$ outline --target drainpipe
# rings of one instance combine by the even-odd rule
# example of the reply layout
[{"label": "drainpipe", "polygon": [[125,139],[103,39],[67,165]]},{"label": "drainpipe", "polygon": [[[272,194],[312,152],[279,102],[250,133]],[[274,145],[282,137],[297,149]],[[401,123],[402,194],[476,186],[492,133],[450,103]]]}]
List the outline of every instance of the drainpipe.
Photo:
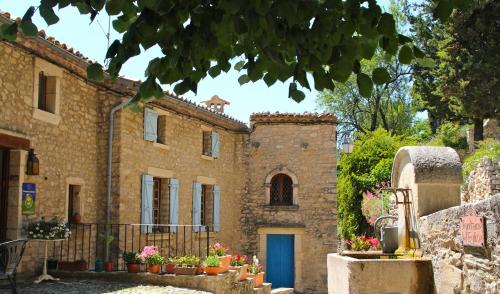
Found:
[{"label": "drainpipe", "polygon": [[105,203],[105,241],[105,261],[108,261],[109,257],[109,242],[108,242],[110,219],[110,206],[111,200],[112,178],[112,151],[113,141],[114,119],[114,115],[117,111],[122,109],[128,104],[129,104],[132,98],[128,98],[128,99],[114,106],[111,110],[109,120],[108,144],[107,177],[107,189]]}]

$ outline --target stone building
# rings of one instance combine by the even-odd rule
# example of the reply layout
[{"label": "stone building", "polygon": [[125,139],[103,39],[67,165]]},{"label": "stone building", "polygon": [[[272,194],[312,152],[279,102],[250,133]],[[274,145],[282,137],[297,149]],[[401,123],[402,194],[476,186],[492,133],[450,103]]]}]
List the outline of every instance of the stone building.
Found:
[{"label": "stone building", "polygon": [[[326,253],[336,250],[336,118],[328,114],[255,114],[250,117],[251,127],[222,113],[228,102],[218,97],[216,106],[201,106],[169,93],[162,99],[139,105],[142,110],[137,112],[124,106],[140,83],[122,78],[95,83],[86,78],[87,59],[77,51],[40,32],[37,38],[26,38],[20,35],[16,41],[0,41],[0,222],[0,239],[16,239],[24,236],[23,227],[33,219],[56,216],[72,223],[75,213],[81,216],[81,224],[72,225],[72,236],[69,240],[53,245],[52,254],[61,260],[86,260],[88,268],[93,268],[96,257],[104,258],[102,239],[107,207],[114,241],[110,241],[111,257],[120,266],[119,256],[123,250],[137,250],[145,244],[161,245],[163,254],[201,253],[205,244],[220,241],[230,247],[232,252],[259,256],[270,279],[282,286],[294,287],[298,292],[326,293]],[[30,241],[21,265],[21,271],[29,273],[40,269],[43,250],[38,241]],[[23,187],[26,183],[35,184],[34,212],[23,209]],[[27,161],[34,154],[39,162],[39,175],[27,175]],[[108,140],[112,111],[114,122],[111,154],[109,159]],[[12,22],[8,14],[1,14],[0,23]],[[108,158],[112,169],[111,182],[107,182]],[[107,184],[111,184],[109,206],[107,200]]]}]

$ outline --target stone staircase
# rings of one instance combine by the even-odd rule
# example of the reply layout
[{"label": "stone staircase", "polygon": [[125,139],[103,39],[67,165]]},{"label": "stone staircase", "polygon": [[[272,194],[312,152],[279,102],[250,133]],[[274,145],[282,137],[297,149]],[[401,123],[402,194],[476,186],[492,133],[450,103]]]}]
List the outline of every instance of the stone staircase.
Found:
[{"label": "stone staircase", "polygon": [[271,294],[292,294],[294,293],[294,289],[292,288],[278,288],[276,289],[272,289]]}]

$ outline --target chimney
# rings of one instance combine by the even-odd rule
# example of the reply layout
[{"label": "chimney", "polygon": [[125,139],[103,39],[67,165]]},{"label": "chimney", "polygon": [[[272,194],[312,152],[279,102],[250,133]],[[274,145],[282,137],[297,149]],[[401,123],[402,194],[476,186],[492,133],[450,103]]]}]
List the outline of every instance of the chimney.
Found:
[{"label": "chimney", "polygon": [[224,106],[230,104],[230,102],[223,99],[216,95],[213,95],[211,99],[204,101],[202,101],[209,109],[215,112],[224,113]]}]

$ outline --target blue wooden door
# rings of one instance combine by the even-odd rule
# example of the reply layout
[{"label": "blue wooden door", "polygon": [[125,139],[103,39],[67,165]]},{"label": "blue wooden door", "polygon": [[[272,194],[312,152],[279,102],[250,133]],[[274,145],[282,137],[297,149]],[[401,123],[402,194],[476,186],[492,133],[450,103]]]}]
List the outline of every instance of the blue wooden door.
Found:
[{"label": "blue wooden door", "polygon": [[272,288],[286,287],[287,288],[294,288],[294,274],[295,270],[294,263],[294,235],[269,234],[267,237],[267,254],[266,258],[267,262],[266,271],[266,281],[272,283]]}]

